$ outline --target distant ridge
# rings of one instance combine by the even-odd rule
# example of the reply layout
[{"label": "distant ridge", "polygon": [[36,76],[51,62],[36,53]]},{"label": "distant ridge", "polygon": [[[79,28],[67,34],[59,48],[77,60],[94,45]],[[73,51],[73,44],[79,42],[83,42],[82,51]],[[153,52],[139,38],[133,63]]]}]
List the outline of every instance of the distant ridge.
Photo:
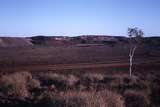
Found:
[{"label": "distant ridge", "polygon": [[[100,35],[83,35],[74,37],[62,36],[43,36],[39,35],[41,36],[25,37],[0,37],[0,47],[20,47],[37,46],[63,46],[74,45],[83,46],[85,45],[78,45],[81,44],[97,44],[110,45],[112,46],[116,44],[127,44],[128,42],[128,38],[123,36],[118,36]],[[160,37],[145,37],[144,39],[144,43],[147,44],[153,45],[160,46]]]}]

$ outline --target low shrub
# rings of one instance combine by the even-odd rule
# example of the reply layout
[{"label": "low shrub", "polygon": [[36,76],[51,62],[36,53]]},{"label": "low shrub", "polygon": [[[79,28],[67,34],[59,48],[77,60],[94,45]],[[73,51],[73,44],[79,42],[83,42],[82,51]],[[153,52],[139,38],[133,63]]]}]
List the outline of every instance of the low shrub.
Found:
[{"label": "low shrub", "polygon": [[88,79],[88,81],[92,82],[99,81],[103,80],[105,76],[104,74],[96,73],[87,73],[83,75],[82,78],[83,79]]},{"label": "low shrub", "polygon": [[33,78],[29,80],[28,83],[28,87],[30,90],[40,88],[41,86],[40,85],[40,81],[36,79],[33,79]]},{"label": "low shrub", "polygon": [[60,90],[65,90],[66,88],[70,88],[74,87],[74,86],[79,80],[79,78],[71,74],[67,75],[65,75],[54,73],[44,73],[39,76],[39,77],[43,84],[44,85],[50,86],[51,85],[55,85],[56,88]]}]

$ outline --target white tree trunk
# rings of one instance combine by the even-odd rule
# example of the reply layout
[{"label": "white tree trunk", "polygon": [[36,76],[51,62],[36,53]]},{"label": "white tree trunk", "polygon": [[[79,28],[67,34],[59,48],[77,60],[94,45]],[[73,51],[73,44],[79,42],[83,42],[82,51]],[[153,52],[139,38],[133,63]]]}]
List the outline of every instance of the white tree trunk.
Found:
[{"label": "white tree trunk", "polygon": [[130,78],[132,75],[132,58],[134,57],[130,56],[130,69],[129,67]]},{"label": "white tree trunk", "polygon": [[137,47],[135,45],[135,47],[130,49],[129,58],[130,59],[129,62],[130,62],[129,69],[130,77],[132,77],[132,71],[133,59],[134,54]]}]

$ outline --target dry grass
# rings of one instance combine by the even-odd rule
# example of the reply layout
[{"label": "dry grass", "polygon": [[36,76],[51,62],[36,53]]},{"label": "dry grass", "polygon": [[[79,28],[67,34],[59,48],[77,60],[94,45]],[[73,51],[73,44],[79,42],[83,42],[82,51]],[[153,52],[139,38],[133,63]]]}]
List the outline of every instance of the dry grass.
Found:
[{"label": "dry grass", "polygon": [[17,72],[10,74],[1,76],[0,81],[1,86],[0,84],[0,86],[1,92],[8,96],[21,97],[29,97],[29,93],[30,94],[28,90],[34,88],[36,88],[40,86],[40,82],[39,84],[38,80],[33,79],[31,73],[27,72]]},{"label": "dry grass", "polygon": [[42,102],[38,105],[48,105],[47,107],[51,106],[62,107],[125,107],[123,98],[119,94],[111,92],[112,91],[105,90],[107,91],[94,92],[96,91],[83,91],[85,92],[79,91],[67,91],[57,94],[53,93],[49,93],[45,94],[43,98],[39,101]]},{"label": "dry grass", "polygon": [[[31,102],[34,104],[44,107],[44,106],[49,107],[55,106],[56,107],[126,107],[150,107],[153,102],[150,101],[150,97],[154,97],[149,95],[153,93],[150,89],[151,86],[149,81],[145,80],[142,79],[137,76],[133,76],[133,78],[129,78],[128,75],[124,74],[118,75],[120,74],[109,75],[98,73],[85,73],[81,75],[71,74],[67,74],[53,73],[51,72],[38,74],[32,76],[32,74],[28,72],[14,72],[16,73],[6,74],[1,76],[0,81],[0,93],[2,93],[7,96],[12,96],[20,98],[25,98],[25,97],[29,98],[34,99],[35,102]],[[98,88],[102,86],[102,88]],[[111,90],[113,91],[108,91]]]},{"label": "dry grass", "polygon": [[31,78],[30,77],[30,76],[27,72],[24,72],[20,73],[16,73],[8,75],[5,75],[1,77],[0,82],[1,86],[0,89],[4,92],[6,93],[4,94],[11,95],[19,97],[27,97],[29,95],[26,85],[27,79]]}]

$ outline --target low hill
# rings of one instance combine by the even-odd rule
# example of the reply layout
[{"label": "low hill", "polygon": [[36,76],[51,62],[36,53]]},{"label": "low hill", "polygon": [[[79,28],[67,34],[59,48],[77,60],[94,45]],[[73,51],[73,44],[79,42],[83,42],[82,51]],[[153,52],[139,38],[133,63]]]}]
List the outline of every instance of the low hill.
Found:
[{"label": "low hill", "polygon": [[1,37],[0,40],[0,47],[19,47],[30,46],[34,45],[30,42],[30,39],[25,38],[11,37]]}]

